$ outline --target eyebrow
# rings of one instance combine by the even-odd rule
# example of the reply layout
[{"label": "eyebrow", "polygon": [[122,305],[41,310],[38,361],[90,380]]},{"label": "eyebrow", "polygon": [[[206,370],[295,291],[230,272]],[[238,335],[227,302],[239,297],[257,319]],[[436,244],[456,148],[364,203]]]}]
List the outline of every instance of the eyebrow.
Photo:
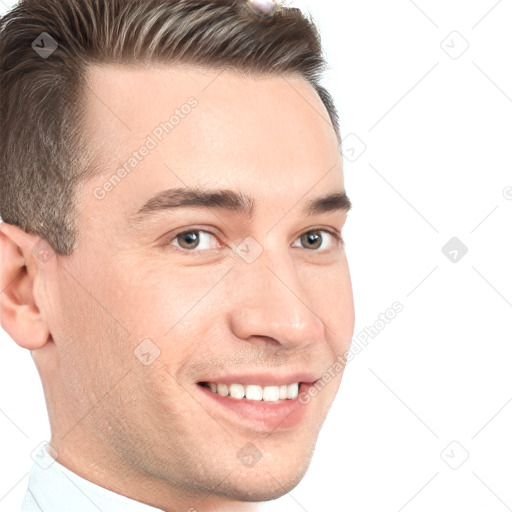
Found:
[{"label": "eyebrow", "polygon": [[[253,216],[255,202],[253,197],[238,191],[226,189],[213,190],[195,187],[196,188],[175,188],[162,191],[152,197],[134,214],[129,217],[130,222],[138,224],[163,212],[183,208],[198,208],[207,209],[212,208],[232,211],[250,218]],[[352,208],[351,202],[344,190],[308,200],[301,212],[307,216],[336,211],[347,212]]]}]

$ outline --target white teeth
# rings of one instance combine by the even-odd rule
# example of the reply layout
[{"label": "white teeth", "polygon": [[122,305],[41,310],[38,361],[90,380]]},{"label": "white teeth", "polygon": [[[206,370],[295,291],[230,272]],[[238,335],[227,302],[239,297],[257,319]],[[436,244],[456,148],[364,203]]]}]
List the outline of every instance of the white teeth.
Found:
[{"label": "white teeth", "polygon": [[263,400],[266,401],[278,401],[279,399],[279,386],[265,386],[263,389]]},{"label": "white teeth", "polygon": [[298,383],[295,383],[287,385],[287,398],[290,399],[295,399],[298,395],[298,390],[299,386]]},{"label": "white teeth", "polygon": [[231,384],[229,387],[229,392],[230,396],[237,399],[241,399],[244,398],[245,394],[245,390],[243,385],[239,384]]},{"label": "white teeth", "polygon": [[245,386],[245,397],[250,400],[252,400],[259,401],[263,399],[263,390],[261,386],[257,385],[249,385]]},{"label": "white teeth", "polygon": [[210,391],[224,397],[228,395],[236,399],[243,399],[244,397],[249,400],[260,401],[276,402],[280,400],[291,399],[295,399],[298,395],[299,383],[294,383],[286,385],[274,386],[263,386],[251,384],[249,385],[244,385],[236,383],[229,384],[208,382],[204,384]]},{"label": "white teeth", "polygon": [[217,384],[217,394],[218,394],[223,397],[228,395],[229,394],[229,390],[227,385],[225,384]]}]

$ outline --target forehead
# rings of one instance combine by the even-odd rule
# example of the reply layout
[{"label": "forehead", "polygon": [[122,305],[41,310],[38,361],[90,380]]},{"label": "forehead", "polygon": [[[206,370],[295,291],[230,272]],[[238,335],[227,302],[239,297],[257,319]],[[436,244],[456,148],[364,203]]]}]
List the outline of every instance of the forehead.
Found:
[{"label": "forehead", "polygon": [[206,186],[213,188],[233,188],[265,201],[286,194],[295,203],[316,185],[315,195],[344,189],[336,136],[326,110],[311,84],[298,76],[249,76],[225,69],[207,69],[190,66],[162,66],[147,68],[141,66],[95,65],[90,68],[86,88],[86,127],[91,149],[95,155],[99,172],[87,187],[89,201],[95,187],[106,189],[106,200],[111,208],[124,210],[127,215],[134,213],[146,199],[159,191],[175,187]]}]

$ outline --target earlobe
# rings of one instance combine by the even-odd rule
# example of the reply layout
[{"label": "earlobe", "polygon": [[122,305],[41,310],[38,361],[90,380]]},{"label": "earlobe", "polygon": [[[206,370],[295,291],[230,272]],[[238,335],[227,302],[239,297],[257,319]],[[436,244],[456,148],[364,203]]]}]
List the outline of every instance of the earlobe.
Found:
[{"label": "earlobe", "polygon": [[50,338],[48,328],[35,299],[34,292],[35,279],[39,270],[33,258],[29,256],[29,252],[40,237],[27,233],[17,226],[1,223],[0,228],[0,325],[19,346],[30,350],[41,348]]}]

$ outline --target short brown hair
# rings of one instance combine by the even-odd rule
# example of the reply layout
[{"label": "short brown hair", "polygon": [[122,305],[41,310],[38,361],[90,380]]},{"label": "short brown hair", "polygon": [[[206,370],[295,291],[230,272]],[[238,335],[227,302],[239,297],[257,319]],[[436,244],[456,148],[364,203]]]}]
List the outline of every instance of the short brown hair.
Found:
[{"label": "short brown hair", "polygon": [[[299,9],[280,7],[273,16],[267,18],[256,15],[243,0],[23,0],[0,20],[0,116],[2,127],[0,142],[0,216],[6,222],[43,237],[58,254],[71,254],[75,245],[77,212],[74,200],[78,184],[94,175],[92,162],[80,124],[83,117],[84,82],[88,63],[119,63],[134,64],[147,62],[184,63],[214,68],[229,68],[255,74],[299,74],[312,84],[326,108],[339,142],[338,116],[330,95],[319,83],[325,64],[318,32],[311,17],[305,17]],[[42,57],[33,46],[44,31],[59,45],[51,55]]]}]

